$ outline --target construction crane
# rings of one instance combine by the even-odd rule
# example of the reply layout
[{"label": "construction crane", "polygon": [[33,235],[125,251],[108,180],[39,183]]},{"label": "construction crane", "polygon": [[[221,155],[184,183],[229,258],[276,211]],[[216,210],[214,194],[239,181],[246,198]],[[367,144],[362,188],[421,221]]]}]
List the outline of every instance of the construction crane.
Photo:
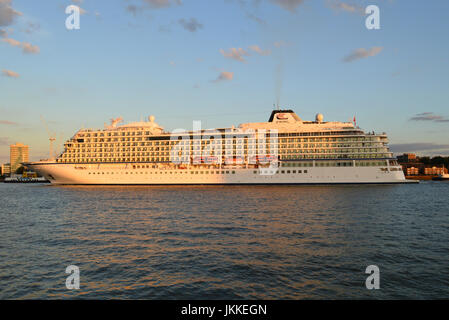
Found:
[{"label": "construction crane", "polygon": [[56,133],[50,131],[46,122],[42,115],[40,116],[41,120],[41,121],[45,127],[49,138],[50,144],[50,156],[49,160],[53,160],[54,158],[54,143],[56,140]]}]

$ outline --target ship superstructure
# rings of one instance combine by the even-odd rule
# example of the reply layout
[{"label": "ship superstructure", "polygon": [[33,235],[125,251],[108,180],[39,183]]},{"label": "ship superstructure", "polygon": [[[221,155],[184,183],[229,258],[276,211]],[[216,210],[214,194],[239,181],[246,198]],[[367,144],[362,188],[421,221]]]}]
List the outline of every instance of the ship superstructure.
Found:
[{"label": "ship superstructure", "polygon": [[121,118],[111,120],[111,124],[100,130],[82,129],[65,143],[63,152],[55,159],[25,164],[55,184],[282,184],[395,183],[406,183],[402,170],[388,147],[387,134],[366,133],[352,122],[325,122],[320,113],[314,121],[304,121],[291,110],[273,110],[268,122],[242,124],[236,127],[206,130],[199,128],[190,131],[178,130],[167,132],[156,123],[153,116],[144,121],[120,125]]}]

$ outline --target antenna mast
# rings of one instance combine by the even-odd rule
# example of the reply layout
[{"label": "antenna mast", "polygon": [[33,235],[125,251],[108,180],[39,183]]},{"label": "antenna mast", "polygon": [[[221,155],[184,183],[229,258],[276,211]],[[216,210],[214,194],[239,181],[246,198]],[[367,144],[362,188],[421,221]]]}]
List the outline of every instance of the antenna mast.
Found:
[{"label": "antenna mast", "polygon": [[54,143],[56,140],[56,134],[50,131],[48,127],[47,123],[44,119],[42,115],[41,116],[41,121],[44,125],[46,129],[47,133],[48,137],[49,135],[50,147],[49,153],[50,157],[49,160],[53,160],[54,158]]}]

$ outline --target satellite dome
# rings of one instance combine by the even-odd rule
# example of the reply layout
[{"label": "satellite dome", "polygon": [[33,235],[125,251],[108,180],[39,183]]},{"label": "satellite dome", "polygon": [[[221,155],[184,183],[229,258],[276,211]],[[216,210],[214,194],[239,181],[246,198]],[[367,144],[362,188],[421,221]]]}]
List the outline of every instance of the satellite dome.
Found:
[{"label": "satellite dome", "polygon": [[320,113],[316,115],[316,122],[320,122],[319,123],[323,122],[324,118],[323,114],[320,114]]},{"label": "satellite dome", "polygon": [[154,122],[155,120],[155,116],[151,115],[150,117],[149,115],[149,120],[150,122]]}]

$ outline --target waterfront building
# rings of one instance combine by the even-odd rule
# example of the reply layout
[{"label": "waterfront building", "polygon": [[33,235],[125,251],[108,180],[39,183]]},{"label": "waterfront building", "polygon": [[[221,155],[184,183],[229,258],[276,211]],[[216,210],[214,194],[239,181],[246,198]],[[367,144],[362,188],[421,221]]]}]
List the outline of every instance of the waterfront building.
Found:
[{"label": "waterfront building", "polygon": [[11,173],[11,167],[9,163],[5,163],[7,164],[2,164],[1,167],[1,175],[6,176],[10,175]]},{"label": "waterfront building", "polygon": [[398,162],[400,163],[404,163],[417,162],[418,160],[416,154],[409,153],[405,153],[397,157]]},{"label": "waterfront building", "polygon": [[29,146],[19,143],[15,143],[17,144],[10,145],[10,158],[11,172],[13,173],[15,172],[22,166],[21,163],[30,161],[29,160]]},{"label": "waterfront building", "polygon": [[434,167],[428,167],[424,168],[424,174],[427,175],[442,175],[446,173],[445,170],[446,169],[442,167],[438,167],[432,166]]},{"label": "waterfront building", "polygon": [[415,175],[419,175],[420,171],[419,168],[412,166],[411,167],[407,167],[406,170],[406,175],[409,176]]},{"label": "waterfront building", "polygon": [[426,165],[422,163],[418,162],[414,162],[410,163],[402,163],[401,165],[403,169],[403,171],[406,176],[419,175],[423,175],[434,176],[443,174],[447,173],[447,169],[443,166],[439,167],[430,165]]}]

